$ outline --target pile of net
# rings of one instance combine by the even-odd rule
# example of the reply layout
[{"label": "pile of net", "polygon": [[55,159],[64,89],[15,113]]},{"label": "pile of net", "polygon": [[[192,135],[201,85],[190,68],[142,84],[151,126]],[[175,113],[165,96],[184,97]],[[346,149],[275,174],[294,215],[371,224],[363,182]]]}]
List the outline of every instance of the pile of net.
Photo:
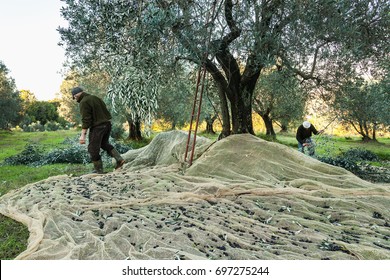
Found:
[{"label": "pile of net", "polygon": [[194,163],[189,167],[183,162],[187,136],[185,132],[173,131],[159,134],[147,147],[122,155],[129,161],[122,170],[101,175],[68,176],[52,177],[3,196],[0,201],[0,213],[21,222],[27,226],[30,232],[28,247],[16,259],[197,259],[252,259],[390,259],[390,186],[369,183],[340,168],[325,164],[285,146],[265,141],[251,135],[233,135],[215,143],[198,136]]}]

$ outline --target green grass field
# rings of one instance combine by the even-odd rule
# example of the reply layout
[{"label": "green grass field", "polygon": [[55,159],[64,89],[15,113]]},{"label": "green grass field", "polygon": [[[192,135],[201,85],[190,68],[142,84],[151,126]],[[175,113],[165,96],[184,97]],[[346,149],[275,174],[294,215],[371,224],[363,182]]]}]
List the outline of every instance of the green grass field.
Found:
[{"label": "green grass field", "polygon": [[[87,171],[87,166],[78,164],[55,164],[51,165],[48,165],[36,167],[21,165],[12,166],[10,165],[4,165],[0,166],[0,195],[2,195],[13,189],[16,189],[30,183],[39,181],[55,175],[66,174],[81,174]],[[0,164],[7,158],[22,152],[27,144],[37,144],[45,151],[49,151],[55,148],[67,146],[63,143],[66,138],[72,138],[77,136],[79,132],[75,130],[69,130],[65,131],[43,132],[33,132],[29,133],[23,132],[16,132],[0,131]]]},{"label": "green grass field", "polygon": [[[2,165],[4,159],[22,152],[27,144],[38,144],[45,152],[55,148],[66,148],[65,139],[77,137],[79,132],[75,130],[68,131],[42,132],[27,133],[25,132],[16,132],[0,131],[0,196],[1,196],[12,190],[20,188],[28,184],[42,180],[52,176],[65,174],[77,176],[89,172],[92,166],[81,164],[55,164],[36,167],[21,165],[16,166]],[[317,151],[319,155],[335,156],[351,148],[358,148],[370,150],[379,156],[382,161],[374,164],[387,166],[390,159],[390,138],[381,138],[378,143],[364,143],[358,138],[332,137],[314,137],[317,143]],[[25,249],[27,245],[28,232],[27,228],[19,223],[0,215],[0,259],[12,259]],[[297,149],[297,143],[294,135],[290,134],[277,136],[277,142]],[[137,148],[147,145],[151,139],[146,139],[140,143],[129,143],[132,147]],[[217,135],[209,135],[200,133],[201,135],[216,141]],[[264,134],[257,136],[265,138]]]},{"label": "green grass field", "polygon": [[[320,136],[313,136],[314,142],[315,140],[317,146],[316,151],[319,155],[324,156],[335,156],[339,155],[347,150],[355,148],[368,150],[374,153],[382,160],[386,161],[390,161],[390,138],[381,138],[376,142],[362,142],[360,137],[347,137],[325,136],[318,135]],[[294,135],[290,134],[284,134],[280,135],[277,135],[277,142],[294,148],[298,148],[297,142]],[[265,136],[260,135],[261,138]]]},{"label": "green grass field", "polygon": [[[89,170],[88,166],[77,164],[55,164],[36,167],[21,165],[14,166],[6,165],[0,165],[0,196],[12,190],[20,188],[25,185],[45,179],[51,176],[63,174],[72,174],[77,175],[85,173]],[[0,164],[7,158],[22,152],[27,144],[38,144],[45,152],[65,145],[63,143],[66,138],[72,138],[77,136],[79,132],[75,130],[67,131],[45,132],[31,132],[33,133],[18,132],[0,131]],[[26,227],[15,221],[4,216],[0,215],[0,260],[13,259],[21,252],[26,249],[29,234]]]}]

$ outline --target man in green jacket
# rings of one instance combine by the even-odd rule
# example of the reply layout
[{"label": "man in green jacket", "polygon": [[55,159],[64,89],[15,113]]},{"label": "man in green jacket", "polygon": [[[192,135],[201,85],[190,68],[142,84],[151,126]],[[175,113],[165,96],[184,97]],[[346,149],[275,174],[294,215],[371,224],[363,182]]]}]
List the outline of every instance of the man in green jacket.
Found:
[{"label": "man in green jacket", "polygon": [[103,174],[103,165],[100,154],[100,149],[105,150],[110,156],[114,157],[116,161],[116,165],[115,169],[122,167],[125,162],[119,153],[109,142],[109,138],[111,130],[111,115],[107,108],[105,103],[98,97],[87,93],[80,87],[76,87],[72,89],[73,99],[77,101],[79,104],[82,121],[82,132],[79,140],[81,145],[86,143],[86,135],[89,128],[89,138],[88,151],[94,166],[94,173]]}]

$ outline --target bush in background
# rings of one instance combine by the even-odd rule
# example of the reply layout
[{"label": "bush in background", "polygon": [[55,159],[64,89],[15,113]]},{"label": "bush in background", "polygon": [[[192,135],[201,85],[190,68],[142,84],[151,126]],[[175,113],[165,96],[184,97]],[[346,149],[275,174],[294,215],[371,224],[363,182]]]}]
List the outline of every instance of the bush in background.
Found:
[{"label": "bush in background", "polygon": [[[69,138],[65,139],[63,143],[66,147],[62,148],[57,148],[45,154],[43,150],[39,145],[28,144],[22,152],[14,156],[5,159],[4,163],[8,165],[21,165],[40,166],[50,164],[64,163],[73,164],[85,164],[90,163],[90,159],[89,154],[87,150],[86,145],[79,144],[79,140],[77,136],[76,138]],[[113,145],[118,151],[120,153],[124,153],[131,149],[129,146],[116,142],[111,139],[110,140]],[[106,153],[102,153],[102,158],[106,163],[111,162],[111,157]]]},{"label": "bush in background", "polygon": [[29,165],[40,160],[42,155],[43,151],[38,145],[31,144],[27,144],[22,152],[14,156],[9,157],[4,160],[4,163],[8,165]]},{"label": "bush in background", "polygon": [[34,122],[28,125],[23,125],[22,129],[23,129],[24,132],[36,132],[40,131],[41,132],[45,131],[45,126],[43,125],[38,121],[36,122]]},{"label": "bush in background", "polygon": [[390,178],[388,173],[386,169],[381,168],[377,168],[368,164],[368,162],[375,162],[379,161],[379,157],[371,151],[357,148],[353,148],[348,150],[340,155],[336,157],[318,157],[318,160],[332,165],[341,167],[353,173],[359,177],[363,179],[375,182],[383,182],[387,183],[390,182]]},{"label": "bush in background", "polygon": [[50,121],[43,125],[38,121],[37,122],[33,122],[29,124],[23,124],[21,129],[25,132],[38,132],[51,131],[64,130],[68,130],[73,126],[69,123],[65,122],[60,123],[55,121]]},{"label": "bush in background", "polygon": [[379,159],[377,155],[372,152],[368,150],[356,148],[354,148],[346,151],[343,155],[346,158],[352,161],[358,162],[361,161],[379,161]]}]

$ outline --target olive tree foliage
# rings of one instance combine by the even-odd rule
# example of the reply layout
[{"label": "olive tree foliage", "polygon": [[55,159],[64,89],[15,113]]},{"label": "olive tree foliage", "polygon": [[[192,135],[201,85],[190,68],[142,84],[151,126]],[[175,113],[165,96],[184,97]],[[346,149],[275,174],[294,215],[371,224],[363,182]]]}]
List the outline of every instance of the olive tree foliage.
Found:
[{"label": "olive tree foliage", "polygon": [[[263,69],[267,69],[277,65],[294,73],[302,83],[331,88],[340,75],[347,74],[358,62],[371,61],[373,68],[377,67],[378,58],[388,54],[389,1],[385,0],[255,0],[242,1],[222,0],[152,0],[148,1],[134,0],[114,0],[110,1],[98,0],[62,0],[68,5],[62,10],[63,17],[69,21],[69,27],[59,29],[68,54],[77,64],[86,65],[92,61],[97,61],[105,67],[113,68],[113,61],[136,61],[135,68],[157,66],[165,60],[167,64],[186,60],[196,65],[204,65],[216,84],[222,119],[222,135],[228,135],[232,133],[253,133],[252,114],[252,107],[256,85]],[[138,98],[144,94],[139,91]],[[156,63],[149,63],[157,58]]]},{"label": "olive tree foliage", "polygon": [[[232,1],[228,0],[214,1],[197,0],[191,1],[178,1],[156,0],[157,5],[165,12],[165,19],[161,24],[177,45],[178,57],[198,63],[203,63],[217,84],[223,121],[223,134],[253,132],[251,115],[254,90],[263,69],[278,66],[293,72],[303,82],[318,86],[324,86],[333,81],[339,73],[347,73],[357,62],[369,59],[375,63],[378,57],[388,53],[389,1],[347,0],[343,1],[327,0],[310,0]],[[211,20],[206,20],[213,7],[215,3],[215,13]],[[207,36],[210,36],[210,44],[207,44]],[[209,55],[203,60],[205,51]],[[241,71],[240,64],[246,67]]]},{"label": "olive tree foliage", "polygon": [[13,79],[7,75],[10,73],[8,69],[2,61],[0,61],[0,129],[10,129],[12,126],[17,124],[20,119],[21,102],[22,102],[17,91],[15,83]]},{"label": "olive tree foliage", "polygon": [[[183,67],[183,65],[176,65],[176,67],[171,69],[172,71],[167,71],[164,75],[167,79],[161,83],[161,90],[158,99],[159,109],[157,113],[157,117],[162,119],[171,123],[171,129],[183,126],[190,123],[192,116],[193,107],[199,72],[189,67]],[[204,81],[199,80],[198,91],[198,99],[200,95],[200,91],[203,85],[202,103],[201,105],[200,122],[206,121],[206,132],[213,133],[213,123],[217,118],[219,113],[215,108],[218,101],[215,97],[216,89],[211,79],[207,75]],[[195,110],[193,120],[195,121],[197,117],[196,107]]]},{"label": "olive tree foliage", "polygon": [[157,63],[154,50],[155,46],[153,36],[156,31],[144,29],[142,13],[154,13],[153,9],[148,11],[148,5],[142,1],[134,1],[62,0],[66,5],[62,10],[62,15],[69,23],[68,27],[59,28],[63,45],[66,45],[67,56],[72,59],[72,66],[81,71],[86,69],[90,71],[97,68],[107,73],[110,79],[107,99],[118,114],[124,114],[131,126],[140,127],[140,121],[149,124],[157,108],[156,96],[158,91],[159,72],[155,66]]},{"label": "olive tree foliage", "polygon": [[[115,68],[112,74],[112,81],[110,84],[108,92],[107,100],[110,100],[115,113],[120,114],[126,114],[130,127],[130,134],[130,138],[140,139],[142,137],[140,133],[140,124],[144,122],[146,129],[146,133],[148,136],[152,122],[153,117],[158,107],[157,102],[157,97],[159,88],[158,81],[151,70],[145,68],[132,66],[130,61],[128,65],[121,65],[121,62],[118,62],[119,67]],[[133,132],[136,135],[131,135]]]},{"label": "olive tree foliage", "polygon": [[175,129],[184,125],[189,122],[192,108],[194,89],[193,91],[194,82],[192,73],[177,64],[171,71],[167,71],[164,76],[166,79],[162,80],[160,86],[160,93],[157,98],[159,107],[156,117],[171,124],[171,129]]},{"label": "olive tree foliage", "polygon": [[254,111],[262,117],[266,128],[266,134],[274,138],[276,137],[273,125],[274,122],[278,123],[281,127],[287,125],[296,119],[301,119],[304,112],[306,101],[308,94],[305,88],[300,83],[295,75],[285,69],[283,70],[272,69],[260,76],[254,92]]},{"label": "olive tree foliage", "polygon": [[338,93],[333,103],[333,107],[336,113],[344,123],[352,126],[362,137],[363,141],[368,141],[372,140],[376,141],[376,134],[377,130],[382,129],[384,130],[390,128],[390,84],[388,78],[379,82],[365,81],[361,79],[353,80],[346,82],[338,89]]}]

